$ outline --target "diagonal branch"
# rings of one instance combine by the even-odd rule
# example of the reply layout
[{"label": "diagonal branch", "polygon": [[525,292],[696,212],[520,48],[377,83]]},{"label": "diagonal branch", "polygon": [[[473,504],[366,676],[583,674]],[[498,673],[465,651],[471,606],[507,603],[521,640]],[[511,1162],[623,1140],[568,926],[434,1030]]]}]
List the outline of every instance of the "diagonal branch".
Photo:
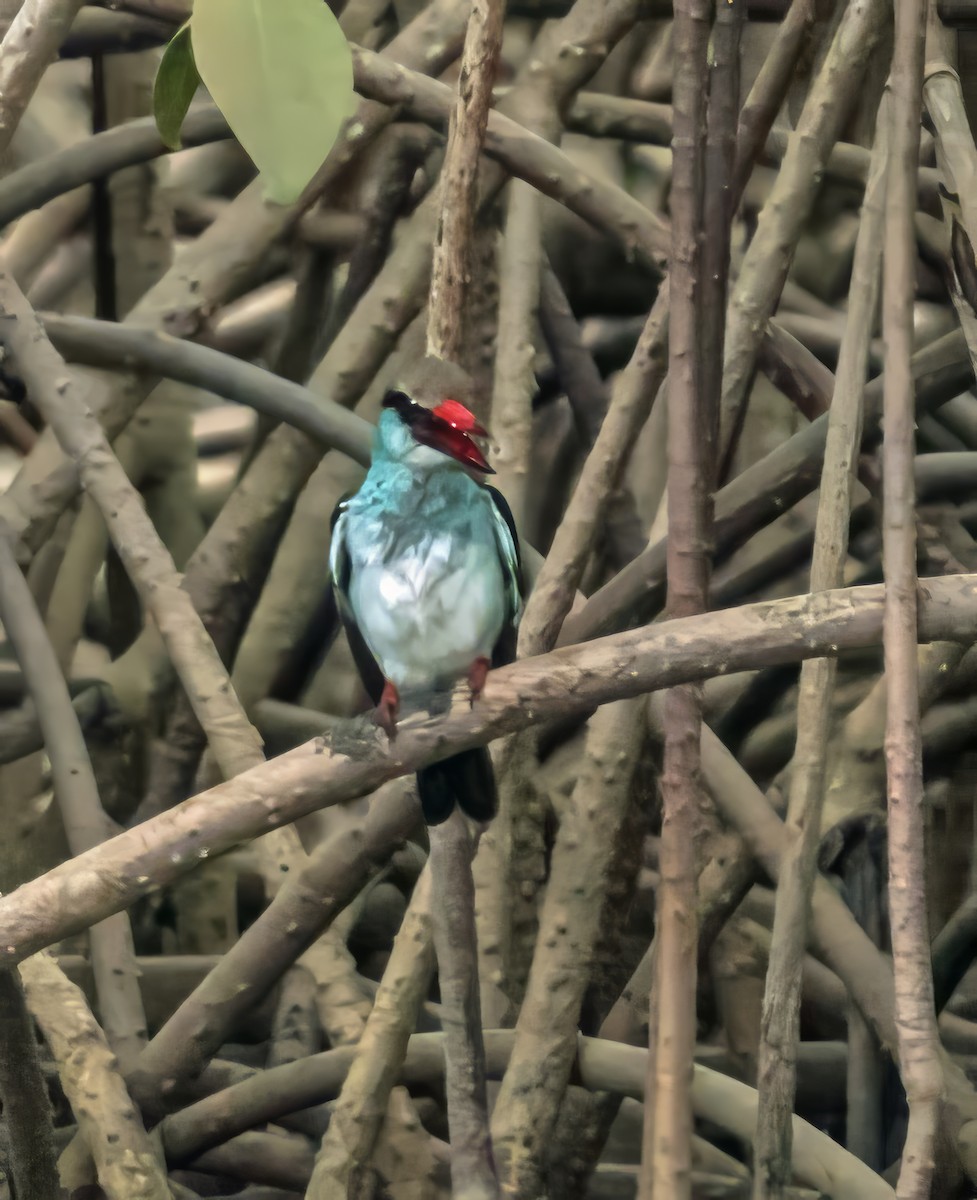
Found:
[{"label": "diagonal branch", "polygon": [[[339,729],[212,788],[26,884],[0,899],[0,924],[5,929],[0,964],[16,962],[32,952],[83,929],[192,869],[203,850],[213,856],[317,809],[374,791],[380,784],[461,750],[552,719],[582,717],[604,703],[711,676],[836,654],[845,649],[880,644],[885,589],[876,585],[766,602],[653,625],[583,645],[566,648],[495,671],[476,711],[459,702],[446,717],[403,722],[392,758],[379,733],[348,734]],[[977,575],[957,575],[928,579],[920,584],[919,639],[977,641]]]},{"label": "diagonal branch", "polygon": [[[102,843],[109,834],[109,821],[103,809],[85,740],[54,650],[33,597],[6,538],[0,537],[0,619],[15,651],[36,710],[52,769],[55,794],[71,853],[77,855]],[[90,932],[92,963],[102,1023],[114,1052],[125,1067],[130,1064],[146,1041],[146,1024],[128,915],[120,912],[93,926]]]},{"label": "diagonal branch", "polygon": [[98,1024],[94,1020],[81,989],[67,979],[53,958],[45,951],[24,960],[19,968],[28,1004],[43,1033],[56,1062],[64,1091],[95,1160],[99,1182],[109,1200],[170,1200],[169,1188],[149,1137],[127,1091],[116,1060]]},{"label": "diagonal branch", "polygon": [[[179,579],[173,560],[157,534],[138,495],[115,456],[81,386],[68,371],[20,289],[8,273],[0,272],[0,335],[9,350],[33,400],[55,434],[63,451],[75,463],[84,488],[102,514],[112,541],[145,608],[155,622],[188,697],[225,776],[235,775],[243,763],[251,767],[262,760],[261,742],[230,685],[226,669]],[[284,837],[277,831],[263,848],[271,859],[268,875],[286,868],[301,853],[296,834],[289,830]]]},{"label": "diagonal branch", "polygon": [[862,75],[879,39],[891,8],[878,0],[856,0],[845,9],[818,76],[813,83],[743,262],[730,300],[724,361],[720,455],[720,478],[725,477],[753,381],[756,359],[767,323],[776,308],[801,230],[816,198],[821,171],[842,124],[855,99]]},{"label": "diagonal branch", "polygon": [[0,43],[0,154],[6,151],[22,116],[47,67],[55,57],[84,0],[24,0]]}]

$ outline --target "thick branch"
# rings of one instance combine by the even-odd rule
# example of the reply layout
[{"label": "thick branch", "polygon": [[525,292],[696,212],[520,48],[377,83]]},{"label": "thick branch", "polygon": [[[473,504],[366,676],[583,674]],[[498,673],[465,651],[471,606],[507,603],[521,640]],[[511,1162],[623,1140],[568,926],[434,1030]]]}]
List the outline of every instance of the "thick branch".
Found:
[{"label": "thick branch", "polygon": [[29,1007],[42,1031],[56,1061],[64,1092],[95,1160],[98,1179],[109,1200],[171,1200],[166,1180],[138,1113],[126,1089],[115,1058],[80,989],[66,978],[53,958],[44,951],[22,962],[19,968]]},{"label": "thick branch", "polygon": [[[456,752],[537,723],[585,715],[600,704],[715,675],[834,654],[848,648],[880,643],[884,588],[869,586],[769,602],[659,624],[530,659],[491,673],[486,691],[475,711],[459,703],[446,718],[402,723],[393,757],[377,732],[317,739],[205,792],[0,898],[0,922],[5,930],[0,963],[10,963],[88,926],[190,870],[203,850],[214,855],[317,809],[374,790],[382,783]],[[919,637],[923,640],[977,640],[977,575],[954,575],[920,582]]]}]

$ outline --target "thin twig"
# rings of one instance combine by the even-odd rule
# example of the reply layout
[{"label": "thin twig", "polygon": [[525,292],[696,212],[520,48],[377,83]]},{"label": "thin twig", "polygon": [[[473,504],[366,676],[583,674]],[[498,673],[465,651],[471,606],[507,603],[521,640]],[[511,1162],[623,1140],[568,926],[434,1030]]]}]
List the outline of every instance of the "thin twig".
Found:
[{"label": "thin twig", "polygon": [[459,80],[450,122],[447,147],[441,177],[440,214],[435,241],[429,302],[428,353],[452,361],[460,361],[464,343],[464,312],[470,278],[470,259],[477,206],[477,170],[488,119],[500,50],[505,9],[504,0],[473,0],[462,58]]},{"label": "thin twig", "polygon": [[[754,1180],[755,1200],[779,1200],[790,1181],[791,1115],[795,1092],[794,1046],[799,1032],[800,966],[807,944],[807,914],[816,874],[829,735],[836,669],[833,659],[815,659],[802,665],[795,745],[786,822],[787,840],[778,883],[772,940],[764,995],[758,1074],[761,1081]],[[812,593],[841,586],[847,557],[851,499],[862,432],[862,404],[869,350],[877,309],[885,187],[888,107],[881,105],[873,155],[874,167],[866,191],[856,248],[846,327],[830,411],[810,579]]]},{"label": "thin twig", "polygon": [[490,1200],[500,1194],[490,1139],[478,972],[473,882],[471,864],[474,849],[463,814],[457,808],[451,818],[430,832],[431,897],[434,941],[438,960],[438,976],[445,1041],[445,1076],[451,1144],[452,1192],[462,1200]]},{"label": "thin twig", "polygon": [[[33,700],[51,764],[55,792],[71,853],[77,855],[101,844],[111,831],[102,805],[85,741],[63,676],[41,616],[6,538],[0,535],[0,619],[14,649]],[[125,1070],[146,1043],[146,1019],[141,996],[130,925],[127,915],[121,912],[92,927],[89,935],[101,1020],[113,1049]]]},{"label": "thin twig", "polygon": [[[453,1194],[465,1200],[493,1200],[499,1193],[490,1147],[475,935],[474,892],[471,870],[473,848],[460,809],[451,819],[430,830],[432,884],[438,918],[434,933],[446,1024],[452,1035],[446,1040],[446,1083]],[[505,8],[504,0],[473,0],[442,174],[429,296],[427,355],[467,364],[466,312],[475,225],[478,209],[477,175],[500,51]]]},{"label": "thin twig", "polygon": [[888,803],[889,898],[900,1069],[909,1104],[909,1120],[897,1186],[898,1200],[925,1200],[930,1196],[944,1085],[935,1015],[927,920],[922,771],[917,649],[917,587],[914,458],[914,398],[909,363],[912,356],[916,251],[913,218],[916,203],[915,172],[919,151],[926,3],[922,0],[907,0],[896,7],[893,61],[890,79],[891,117],[884,231],[882,316],[885,348],[883,472],[883,555],[885,582],[884,661],[888,687],[885,745]]},{"label": "thin twig", "polygon": [[776,38],[740,110],[736,141],[735,160],[732,175],[732,189],[735,197],[742,194],[756,159],[765,143],[806,43],[815,27],[817,8],[815,0],[792,0],[787,13],[778,28]]},{"label": "thin twig", "polygon": [[592,552],[606,508],[622,476],[627,458],[666,372],[669,291],[667,278],[662,284],[629,364],[616,384],[608,410],[538,576],[521,621],[519,635],[519,656],[542,653],[551,648],[573,603],[584,570]]},{"label": "thin twig", "polygon": [[[679,618],[706,611],[708,604],[719,370],[704,364],[703,254],[705,93],[700,81],[706,76],[711,7],[707,0],[675,0],[673,25],[674,79],[673,86],[671,308],[669,327],[668,515],[667,602],[669,613]],[[660,881],[656,905],[657,942],[656,985],[650,1010],[649,1039],[654,1104],[645,1108],[640,1194],[643,1200],[666,1196],[681,1200],[691,1195],[692,1066],[696,1035],[696,953],[695,848],[700,802],[699,747],[702,712],[701,689],[691,683],[669,691],[665,696]],[[724,281],[728,258],[728,232],[712,230],[711,267],[721,286],[712,288],[711,316],[724,301]],[[727,229],[730,218],[721,176],[714,168],[714,218]]]},{"label": "thin twig", "polygon": [[522,181],[510,182],[504,236],[499,257],[499,307],[492,405],[492,434],[497,446],[494,462],[498,475],[497,483],[508,501],[518,528],[525,528],[525,506],[532,442],[532,399],[535,388],[534,364],[535,350],[534,334],[540,297],[542,238],[540,199],[537,193]]},{"label": "thin twig", "polygon": [[133,366],[213,392],[235,402],[251,406],[269,418],[291,424],[321,446],[342,450],[361,463],[368,463],[372,430],[367,422],[331,400],[259,366],[214,349],[155,330],[75,316],[43,313],[38,315],[55,348],[69,361],[95,366],[120,367]]},{"label": "thin twig", "polygon": [[720,456],[720,480],[725,476],[742,421],[756,365],[756,357],[766,325],[776,307],[800,233],[817,194],[821,169],[857,94],[861,77],[880,37],[889,8],[878,0],[857,0],[846,8],[819,72],[812,85],[780,169],[742,263],[729,306],[724,362]]},{"label": "thin twig", "polygon": [[[63,451],[75,462],[86,492],[100,509],[112,541],[146,609],[156,623],[170,657],[225,776],[234,776],[243,765],[250,767],[263,760],[261,742],[232,689],[223,663],[183,587],[170,555],[157,534],[138,495],[112,451],[84,392],[44,333],[42,325],[10,275],[0,271],[0,311],[3,341],[11,352],[33,400],[55,433]],[[263,842],[270,881],[303,856],[296,833],[292,829]]]}]

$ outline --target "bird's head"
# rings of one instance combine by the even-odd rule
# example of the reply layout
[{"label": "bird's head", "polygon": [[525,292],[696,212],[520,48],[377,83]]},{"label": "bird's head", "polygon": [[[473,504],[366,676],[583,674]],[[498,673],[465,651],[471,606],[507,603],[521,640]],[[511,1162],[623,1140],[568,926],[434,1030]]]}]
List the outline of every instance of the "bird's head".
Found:
[{"label": "bird's head", "polygon": [[474,387],[466,373],[452,364],[435,358],[424,358],[384,395],[378,430],[379,444],[388,456],[418,467],[445,465],[444,456],[468,470],[482,475],[494,473],[476,439],[488,437],[487,433],[465,402],[471,403]]}]

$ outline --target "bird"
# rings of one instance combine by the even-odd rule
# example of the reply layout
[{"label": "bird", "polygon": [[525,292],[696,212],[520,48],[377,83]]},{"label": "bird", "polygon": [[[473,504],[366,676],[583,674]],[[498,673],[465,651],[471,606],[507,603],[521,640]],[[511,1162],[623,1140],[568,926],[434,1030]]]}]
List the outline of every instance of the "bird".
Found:
[{"label": "bird", "polygon": [[[338,609],[361,680],[375,707],[374,720],[394,740],[402,694],[447,691],[466,678],[472,707],[481,696],[489,669],[513,661],[523,596],[522,566],[517,532],[510,508],[500,492],[485,482],[494,472],[477,442],[489,435],[470,410],[475,386],[466,371],[447,360],[426,356],[417,359],[383,395],[369,469],[359,490],[341,499],[331,519],[330,570]],[[416,772],[423,817],[428,825],[441,824],[458,807],[477,822],[489,822],[497,811],[497,792],[489,751],[483,746],[460,752]]]}]

